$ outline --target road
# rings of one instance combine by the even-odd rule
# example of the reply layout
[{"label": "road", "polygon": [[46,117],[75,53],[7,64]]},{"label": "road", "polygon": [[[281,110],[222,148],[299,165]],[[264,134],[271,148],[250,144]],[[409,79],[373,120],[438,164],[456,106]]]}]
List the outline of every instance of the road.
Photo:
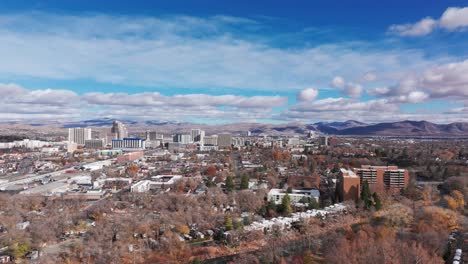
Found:
[{"label": "road", "polygon": [[[70,176],[67,171],[73,168],[64,168],[66,169],[45,174],[29,174],[31,175],[21,177],[21,179],[15,179],[5,183],[0,184],[0,191],[4,190],[10,186],[26,184],[36,181],[40,180],[46,176],[50,176],[53,180],[61,180],[61,178]],[[93,162],[82,165],[83,167],[92,169],[90,171],[96,170],[104,166],[108,166],[112,164],[116,159],[108,159],[108,160]]]}]

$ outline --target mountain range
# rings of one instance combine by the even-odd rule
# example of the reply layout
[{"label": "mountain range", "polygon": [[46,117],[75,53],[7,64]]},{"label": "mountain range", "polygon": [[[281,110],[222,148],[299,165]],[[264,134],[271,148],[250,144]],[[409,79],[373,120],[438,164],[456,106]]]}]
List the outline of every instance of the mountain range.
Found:
[{"label": "mountain range", "polygon": [[[205,125],[183,122],[148,120],[150,121],[120,120],[125,123],[131,132],[146,131],[158,131],[166,133],[183,132],[187,132],[192,128],[200,128],[206,130],[208,134],[212,134],[224,132],[239,133],[244,133],[248,130],[254,134],[283,135],[305,134],[311,131],[324,134],[333,135],[378,136],[427,137],[463,137],[468,136],[468,122],[459,122],[447,124],[437,124],[426,121],[407,121],[376,123],[365,123],[353,120],[349,120],[344,122],[320,122],[308,124],[297,123],[279,124],[249,123],[239,123],[215,125]],[[32,130],[30,131],[38,130],[43,133],[49,129],[56,131],[61,131],[66,132],[66,128],[81,127],[111,127],[114,119],[106,118],[89,120],[68,122],[53,121],[45,122],[27,122],[21,121],[0,123],[0,132],[7,130],[21,129],[23,131]]]}]

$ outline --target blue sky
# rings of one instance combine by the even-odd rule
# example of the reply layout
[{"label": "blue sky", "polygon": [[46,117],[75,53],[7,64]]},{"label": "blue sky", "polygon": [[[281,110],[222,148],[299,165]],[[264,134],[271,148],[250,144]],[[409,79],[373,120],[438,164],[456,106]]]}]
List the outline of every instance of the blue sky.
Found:
[{"label": "blue sky", "polygon": [[368,122],[403,120],[427,120],[442,123],[465,121],[468,115],[468,1],[360,1],[165,1],[17,1],[3,0],[0,9],[0,89],[5,95],[0,108],[0,118],[6,120],[28,120],[51,119],[77,120],[99,117],[154,120],[171,120],[210,123],[245,122],[264,122],[268,123],[334,121],[353,119]]}]

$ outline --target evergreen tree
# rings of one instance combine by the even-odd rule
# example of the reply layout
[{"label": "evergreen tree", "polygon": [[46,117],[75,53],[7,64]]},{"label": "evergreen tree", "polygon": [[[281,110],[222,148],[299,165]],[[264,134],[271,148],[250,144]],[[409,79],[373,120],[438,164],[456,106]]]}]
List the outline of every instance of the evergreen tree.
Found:
[{"label": "evergreen tree", "polygon": [[309,198],[308,209],[319,209],[319,207],[320,207],[318,202],[313,198]]},{"label": "evergreen tree", "polygon": [[364,203],[366,209],[369,209],[371,205],[372,201],[371,200],[371,194],[369,185],[367,181],[368,180],[365,180],[361,188],[361,199]]},{"label": "evergreen tree", "polygon": [[225,186],[226,190],[230,192],[234,190],[234,184],[233,177],[231,176],[227,176],[225,182]]},{"label": "evergreen tree", "polygon": [[224,226],[227,231],[229,231],[233,229],[233,224],[231,216],[228,214],[226,214],[225,217],[225,221]]},{"label": "evergreen tree", "polygon": [[377,211],[381,209],[382,205],[379,195],[375,192],[374,191],[373,198],[375,204],[375,208]]},{"label": "evergreen tree", "polygon": [[249,185],[249,176],[245,174],[244,173],[241,177],[240,189],[242,190],[247,189],[248,189]]},{"label": "evergreen tree", "polygon": [[286,215],[290,215],[292,212],[292,210],[290,196],[286,193],[282,200],[281,209],[282,213]]}]

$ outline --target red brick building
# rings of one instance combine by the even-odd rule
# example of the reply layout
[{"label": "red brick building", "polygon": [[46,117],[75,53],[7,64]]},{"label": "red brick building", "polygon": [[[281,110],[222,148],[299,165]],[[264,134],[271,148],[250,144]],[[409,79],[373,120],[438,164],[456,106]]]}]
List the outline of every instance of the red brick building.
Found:
[{"label": "red brick building", "polygon": [[[347,200],[353,200],[357,201],[359,199],[360,189],[365,180],[368,182],[371,192],[383,193],[385,191],[391,191],[389,192],[399,191],[407,187],[409,182],[409,171],[402,169],[400,169],[396,166],[380,166],[362,165],[361,168],[355,168],[352,170],[341,169],[340,175],[337,186],[339,199],[342,201]],[[357,194],[353,191],[357,189]]]}]

